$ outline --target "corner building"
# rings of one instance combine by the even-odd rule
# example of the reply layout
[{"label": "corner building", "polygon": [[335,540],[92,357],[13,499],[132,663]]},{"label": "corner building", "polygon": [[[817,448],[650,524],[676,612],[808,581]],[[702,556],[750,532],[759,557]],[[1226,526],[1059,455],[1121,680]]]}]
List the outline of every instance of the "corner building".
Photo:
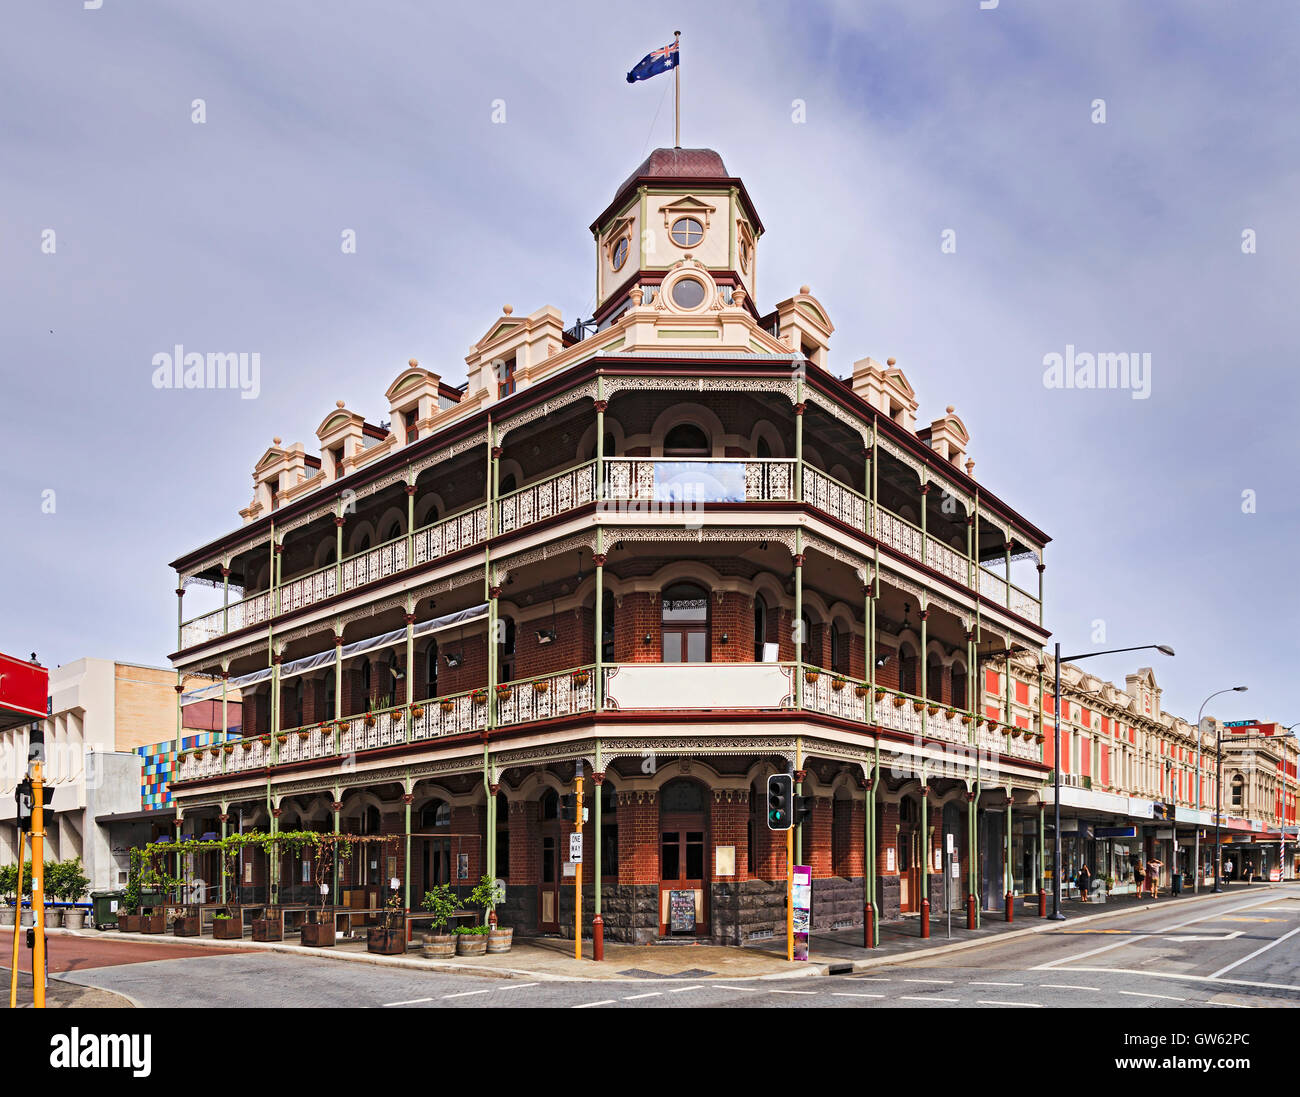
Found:
[{"label": "corner building", "polygon": [[[594,319],[567,327],[550,306],[521,317],[506,305],[467,354],[467,383],[457,389],[414,361],[387,388],[388,420],[374,423],[339,403],[320,423],[318,456],[279,441],[260,458],[242,528],[178,558],[178,695],[189,701],[242,691],[244,741],[183,753],[173,793],[179,829],[318,829],[400,835],[382,864],[359,853],[333,884],[340,901],[380,900],[395,875],[410,908],[437,881],[467,887],[485,872],[507,883],[501,921],[521,934],[573,932],[573,879],[565,875],[571,830],[558,801],[585,776],[584,932],[598,910],[605,938],[646,943],[682,933],[737,944],[784,932],[785,837],[766,828],[766,777],[792,769],[814,808],[796,838],[796,859],[813,867],[815,928],[868,927],[917,912],[1002,910],[1009,891],[1037,892],[1041,871],[1014,885],[1012,834],[1039,847],[1028,865],[1042,866],[1042,682],[989,697],[983,687],[1018,656],[1041,661],[1044,532],[974,478],[967,428],[952,410],[918,427],[916,393],[899,367],[864,357],[843,380],[828,370],[832,320],[806,285],[762,312],[757,278],[763,225],[744,185],[711,149],[658,149],[629,176],[593,223],[598,301]],[[245,864],[240,882],[250,900],[292,902],[317,889],[308,865]],[[953,886],[941,860],[951,834],[960,872]]]}]

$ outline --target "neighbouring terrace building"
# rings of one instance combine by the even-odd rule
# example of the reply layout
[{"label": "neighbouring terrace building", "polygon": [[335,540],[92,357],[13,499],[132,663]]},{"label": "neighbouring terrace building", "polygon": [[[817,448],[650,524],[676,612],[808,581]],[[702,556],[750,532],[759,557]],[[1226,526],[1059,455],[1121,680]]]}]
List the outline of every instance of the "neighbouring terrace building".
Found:
[{"label": "neighbouring terrace building", "polygon": [[[160,818],[165,832],[172,833],[169,784],[180,726],[182,749],[225,737],[214,720],[220,712],[212,705],[185,706],[178,726],[174,673],[168,669],[85,657],[49,670],[49,714],[44,721],[45,781],[55,789],[45,816],[45,857],[52,861],[81,857],[93,890],[124,884],[131,846],[157,837]],[[0,731],[0,864],[17,861],[14,786],[26,776],[31,724]],[[239,693],[232,690],[226,709],[238,725]]]},{"label": "neighbouring terrace building", "polygon": [[[466,355],[467,383],[457,389],[413,360],[387,388],[387,420],[374,424],[339,401],[318,426],[319,457],[279,440],[258,459],[241,527],[174,560],[181,619],[173,661],[187,703],[243,693],[243,740],[181,752],[173,794],[178,831],[314,829],[399,836],[379,857],[358,847],[331,886],[375,906],[397,877],[408,909],[436,882],[466,887],[486,873],[507,886],[500,919],[520,933],[573,933],[573,885],[561,798],[585,780],[584,908],[613,940],[652,941],[682,933],[736,944],[782,932],[786,840],[766,827],[766,777],[793,770],[813,810],[796,837],[796,859],[813,867],[815,926],[847,928],[953,905],[974,919],[1040,887],[1050,795],[1050,670],[1042,667],[1045,532],[973,476],[967,427],[952,409],[918,424],[918,395],[895,361],[858,360],[843,380],[829,369],[831,317],[807,286],[762,310],[756,272],[763,225],[744,185],[711,149],[658,149],[629,176],[591,225],[598,301],[593,319],[567,327],[551,306],[519,317],[507,304]],[[1166,779],[1165,743],[1182,759],[1191,730],[1102,692],[1071,668],[1070,793],[1137,788],[1151,802]],[[299,902],[318,888],[310,865],[249,855],[241,867],[241,898]],[[941,860],[952,834],[960,877],[949,889]]]}]

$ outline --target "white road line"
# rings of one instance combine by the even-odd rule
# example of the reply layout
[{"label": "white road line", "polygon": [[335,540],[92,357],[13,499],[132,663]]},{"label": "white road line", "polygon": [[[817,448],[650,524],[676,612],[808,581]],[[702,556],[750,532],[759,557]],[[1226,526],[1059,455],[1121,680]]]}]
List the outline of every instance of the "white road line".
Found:
[{"label": "white road line", "polygon": [[1122,995],[1146,998],[1169,1000],[1183,1002],[1187,1000],[1186,998],[1138,992],[1121,990],[1117,992]]},{"label": "white road line", "polygon": [[974,986],[999,987],[1011,987],[1016,988],[1023,987],[1024,983],[1012,982],[992,982],[972,981],[967,985]]},{"label": "white road line", "polygon": [[1217,979],[1212,977],[1183,973],[1169,973],[1138,969],[1092,968],[1084,967],[1072,970],[1082,973],[1096,973],[1109,975],[1126,974],[1155,978],[1192,981],[1255,988],[1288,991],[1300,994],[1300,985],[1284,984],[1234,979]]},{"label": "white road line", "polygon": [[650,992],[631,996],[626,996],[621,1000],[628,1001],[637,1000],[662,996],[662,992]]},{"label": "white road line", "polygon": [[909,1000],[923,1002],[940,1002],[955,1003],[960,1000],[955,998],[935,997],[911,996],[899,996],[899,1000]]},{"label": "white road line", "polygon": [[418,1004],[430,1002],[434,1000],[432,997],[426,997],[415,999],[389,1003],[385,1003],[380,1007],[383,1008],[413,1004]]},{"label": "white road line", "polygon": [[469,996],[473,996],[482,994],[491,993],[498,988],[493,987],[486,989],[455,993],[442,996],[443,1000]]},{"label": "white road line", "polygon": [[989,1000],[977,1000],[977,1004],[982,1005],[1005,1006],[1028,1008],[1044,1008],[1039,1004],[1035,1003]]},{"label": "white road line", "polygon": [[614,999],[606,999],[608,1000],[603,1000],[579,1004],[570,1008],[588,1008],[616,1003]]},{"label": "white road line", "polygon": [[926,978],[905,978],[900,981],[912,983],[924,983],[951,984],[955,981],[950,979]]},{"label": "white road line", "polygon": [[517,984],[513,984],[499,988],[502,992],[511,990],[522,989],[539,985],[537,982],[529,982],[531,983]]},{"label": "white road line", "polygon": [[1246,956],[1220,969],[1212,974],[1210,978],[1216,978],[1258,956],[1300,932],[1300,926]]},{"label": "white road line", "polygon": [[1032,970],[1051,970],[1062,964],[1066,964],[1111,950],[1150,937],[1152,934],[1145,934],[1125,938],[1107,945],[1035,966]]},{"label": "white road line", "polygon": [[743,988],[729,985],[713,984],[714,989],[722,989],[741,992],[752,993],[758,992],[757,988]]},{"label": "white road line", "polygon": [[884,994],[866,993],[842,992],[832,992],[832,996],[852,997],[857,998],[880,999],[886,998]]},{"label": "white road line", "polygon": [[786,990],[773,990],[769,993],[777,994],[800,995],[814,995],[816,991]]},{"label": "white road line", "polygon": [[1064,989],[1077,990],[1096,991],[1101,989],[1087,986],[1064,984],[1039,984],[1040,987],[1050,989]]},{"label": "white road line", "polygon": [[667,993],[679,993],[703,989],[702,985],[692,985],[690,986],[670,989]]},{"label": "white road line", "polygon": [[876,977],[854,976],[854,981],[875,982],[890,982],[892,979],[881,977]]}]

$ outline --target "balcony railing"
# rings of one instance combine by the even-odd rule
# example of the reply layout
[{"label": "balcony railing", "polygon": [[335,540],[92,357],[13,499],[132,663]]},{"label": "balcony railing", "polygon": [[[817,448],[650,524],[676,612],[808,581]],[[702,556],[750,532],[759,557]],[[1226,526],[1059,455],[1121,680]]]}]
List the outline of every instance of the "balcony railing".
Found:
[{"label": "balcony railing", "polygon": [[[182,650],[271,619],[276,614],[298,610],[487,540],[488,506],[479,505],[398,538],[281,584],[274,593],[264,591],[184,622],[179,633]],[[605,460],[605,498],[613,503],[630,502],[685,507],[701,503],[794,501],[796,462],[788,459],[712,458],[610,458]],[[966,555],[878,504],[873,509],[864,495],[805,462],[802,467],[802,496],[810,506],[869,534],[874,510],[874,535],[885,544],[965,586],[970,582],[971,565]],[[512,533],[596,500],[596,462],[586,462],[510,493],[495,502],[496,532]],[[976,568],[979,593],[1034,623],[1041,624],[1040,600],[980,565]]]},{"label": "balcony railing", "polygon": [[[1022,729],[807,664],[784,663],[612,664],[603,667],[606,711],[720,710],[788,711],[796,708],[796,674],[802,676],[802,709],[919,738],[971,745],[1018,760],[1041,761],[1042,745],[1034,730]],[[488,689],[478,689],[281,731],[276,734],[228,741],[183,752],[177,761],[176,780],[180,782],[266,769],[271,766],[349,758],[383,748],[424,743],[435,739],[486,729],[489,709]],[[596,712],[596,667],[582,666],[500,684],[496,692],[496,726],[507,727]]]}]

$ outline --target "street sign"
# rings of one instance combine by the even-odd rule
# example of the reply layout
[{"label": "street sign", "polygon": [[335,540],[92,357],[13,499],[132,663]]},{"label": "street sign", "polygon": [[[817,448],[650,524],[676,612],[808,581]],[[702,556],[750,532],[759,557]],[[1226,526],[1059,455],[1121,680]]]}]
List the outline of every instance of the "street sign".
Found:
[{"label": "street sign", "polygon": [[579,833],[574,833],[569,836],[569,861],[575,865],[582,863],[583,857],[583,848],[582,835]]}]

